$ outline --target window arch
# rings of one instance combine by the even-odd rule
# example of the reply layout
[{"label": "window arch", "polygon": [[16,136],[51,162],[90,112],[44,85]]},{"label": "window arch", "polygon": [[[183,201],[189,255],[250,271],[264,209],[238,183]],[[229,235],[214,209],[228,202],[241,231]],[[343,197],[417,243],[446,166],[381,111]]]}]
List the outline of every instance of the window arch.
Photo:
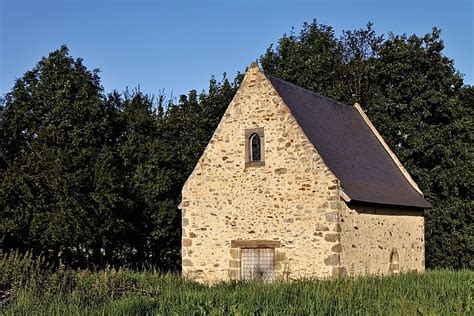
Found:
[{"label": "window arch", "polygon": [[265,144],[264,127],[259,127],[257,128],[245,129],[245,167],[257,167],[265,165]]},{"label": "window arch", "polygon": [[261,141],[260,137],[257,133],[253,133],[250,137],[249,141],[250,145],[250,161],[261,161]]},{"label": "window arch", "polygon": [[393,248],[390,253],[390,258],[389,273],[392,274],[398,274],[400,269],[399,258],[399,256],[397,248]]}]

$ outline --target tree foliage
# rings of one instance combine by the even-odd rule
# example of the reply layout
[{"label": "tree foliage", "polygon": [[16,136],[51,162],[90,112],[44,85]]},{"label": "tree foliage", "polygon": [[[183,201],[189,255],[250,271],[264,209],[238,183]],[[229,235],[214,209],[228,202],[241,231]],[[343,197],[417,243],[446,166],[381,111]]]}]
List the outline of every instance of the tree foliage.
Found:
[{"label": "tree foliage", "polygon": [[[175,100],[166,100],[165,96],[152,97],[139,91],[104,94],[97,70],[89,71],[79,59],[73,59],[64,46],[42,60],[15,83],[0,105],[0,176],[0,247],[4,250],[16,249],[41,254],[49,261],[75,267],[103,267],[109,264],[136,267],[151,265],[166,270],[177,270],[180,264],[181,217],[177,208],[183,184],[194,167],[242,80],[240,72],[232,82],[225,76],[220,83],[212,77],[207,92],[191,91]],[[426,211],[426,256],[428,267],[474,267],[473,189],[473,119],[474,87],[463,85],[462,76],[454,69],[453,61],[443,54],[444,45],[437,28],[424,36],[378,35],[370,23],[363,29],[346,31],[338,38],[332,28],[313,21],[304,25],[298,34],[285,35],[261,56],[260,63],[266,72],[311,90],[349,104],[359,102],[435,208]]]},{"label": "tree foliage", "polygon": [[104,234],[110,234],[109,227],[115,227],[117,219],[114,206],[121,198],[116,186],[117,181],[112,181],[117,175],[108,143],[112,141],[106,109],[102,101],[102,92],[97,71],[87,71],[80,59],[74,60],[68,56],[67,48],[63,47],[45,58],[33,69],[17,80],[12,92],[7,94],[1,128],[2,140],[2,185],[0,193],[3,203],[1,229],[3,237],[2,243],[20,248],[47,249],[50,253],[61,254],[63,258],[81,260],[89,254],[84,250],[92,249],[94,256]]},{"label": "tree foliage", "polygon": [[343,63],[343,49],[337,40],[332,27],[319,24],[314,21],[311,23],[304,23],[302,29],[297,37],[292,30],[291,35],[285,35],[278,41],[278,45],[274,48],[272,44],[260,59],[260,63],[265,71],[285,80],[313,91],[317,91],[323,95],[337,99],[344,99],[348,94],[348,87],[340,80],[344,74]]}]

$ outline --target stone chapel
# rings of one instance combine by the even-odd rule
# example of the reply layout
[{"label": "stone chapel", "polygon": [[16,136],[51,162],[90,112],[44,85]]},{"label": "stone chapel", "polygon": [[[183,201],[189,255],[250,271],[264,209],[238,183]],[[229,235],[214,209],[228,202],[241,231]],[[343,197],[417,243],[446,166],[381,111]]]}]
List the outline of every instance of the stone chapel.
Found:
[{"label": "stone chapel", "polygon": [[414,181],[382,138],[358,104],[349,106],[263,73],[254,62],[247,71],[239,89],[226,111],[204,152],[182,190],[182,272],[186,277],[202,282],[215,282],[231,280],[259,280],[292,279],[306,277],[322,278],[371,274],[386,275],[399,272],[424,270],[424,209],[431,207]]}]

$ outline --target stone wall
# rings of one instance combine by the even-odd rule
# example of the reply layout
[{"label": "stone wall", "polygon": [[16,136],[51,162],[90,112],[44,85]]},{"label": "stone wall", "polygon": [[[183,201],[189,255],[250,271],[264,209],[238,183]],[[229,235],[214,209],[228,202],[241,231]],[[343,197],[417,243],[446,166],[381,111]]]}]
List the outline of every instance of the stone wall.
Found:
[{"label": "stone wall", "polygon": [[[212,282],[239,278],[240,268],[239,248],[231,248],[232,240],[254,240],[279,241],[279,247],[275,249],[277,276],[287,278],[316,276],[323,277],[341,273],[340,260],[341,253],[339,215],[343,204],[340,200],[338,181],[324,163],[266,77],[253,64],[247,72],[239,90],[227,110],[204,153],[183,189],[181,202],[183,231],[182,240],[182,265],[184,276],[200,281]],[[264,128],[265,161],[260,166],[245,166],[245,130]]]},{"label": "stone wall", "polygon": [[351,276],[370,274],[386,275],[392,273],[415,271],[424,271],[424,219],[422,211],[418,209],[398,208],[383,206],[354,205],[344,203],[341,212],[341,225],[342,229],[341,240],[342,249],[341,264],[347,270],[347,274]]}]

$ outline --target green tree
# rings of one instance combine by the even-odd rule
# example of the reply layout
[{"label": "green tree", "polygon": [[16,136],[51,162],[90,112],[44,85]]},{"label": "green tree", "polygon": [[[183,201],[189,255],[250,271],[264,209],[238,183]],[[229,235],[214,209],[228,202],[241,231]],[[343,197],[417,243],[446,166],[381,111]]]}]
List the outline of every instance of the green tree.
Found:
[{"label": "green tree", "polygon": [[118,146],[119,150],[119,159],[121,163],[123,195],[127,202],[125,213],[129,215],[124,220],[128,227],[123,236],[119,240],[123,242],[120,246],[122,262],[134,266],[149,264],[164,269],[177,269],[179,262],[180,224],[180,218],[177,208],[182,174],[177,156],[169,141],[169,133],[163,111],[163,98],[159,97],[159,104],[154,103],[154,99],[137,91],[130,95],[126,93],[124,99],[119,98],[123,128]]},{"label": "green tree", "polygon": [[119,227],[114,215],[115,205],[121,202],[117,182],[118,171],[115,166],[113,153],[109,144],[114,140],[109,123],[110,111],[104,106],[98,71],[88,71],[79,59],[73,60],[68,54],[68,49],[64,46],[40,61],[36,67],[17,80],[12,91],[6,95],[2,112],[1,135],[2,139],[1,152],[2,159],[0,199],[2,203],[0,231],[2,248],[32,249],[36,252],[73,265],[87,262],[89,257],[98,256],[106,239],[104,235],[109,227]]},{"label": "green tree", "polygon": [[360,104],[366,104],[368,100],[372,97],[373,90],[374,77],[376,73],[376,69],[375,65],[378,57],[378,51],[383,40],[383,36],[377,36],[372,23],[368,23],[365,29],[343,31],[343,35],[340,38],[340,45],[342,50],[343,62],[343,68],[341,80],[344,82],[344,86],[349,88],[352,99],[346,96],[341,99],[348,100],[350,104],[357,102]]},{"label": "green tree", "polygon": [[352,98],[348,88],[341,79],[344,75],[343,50],[335,35],[332,27],[320,24],[315,20],[311,23],[304,23],[298,35],[294,35],[292,30],[291,35],[285,35],[280,39],[276,47],[270,46],[267,50],[265,54],[261,56],[260,62],[264,71],[275,76],[323,95],[334,98],[338,100],[351,101]]}]

